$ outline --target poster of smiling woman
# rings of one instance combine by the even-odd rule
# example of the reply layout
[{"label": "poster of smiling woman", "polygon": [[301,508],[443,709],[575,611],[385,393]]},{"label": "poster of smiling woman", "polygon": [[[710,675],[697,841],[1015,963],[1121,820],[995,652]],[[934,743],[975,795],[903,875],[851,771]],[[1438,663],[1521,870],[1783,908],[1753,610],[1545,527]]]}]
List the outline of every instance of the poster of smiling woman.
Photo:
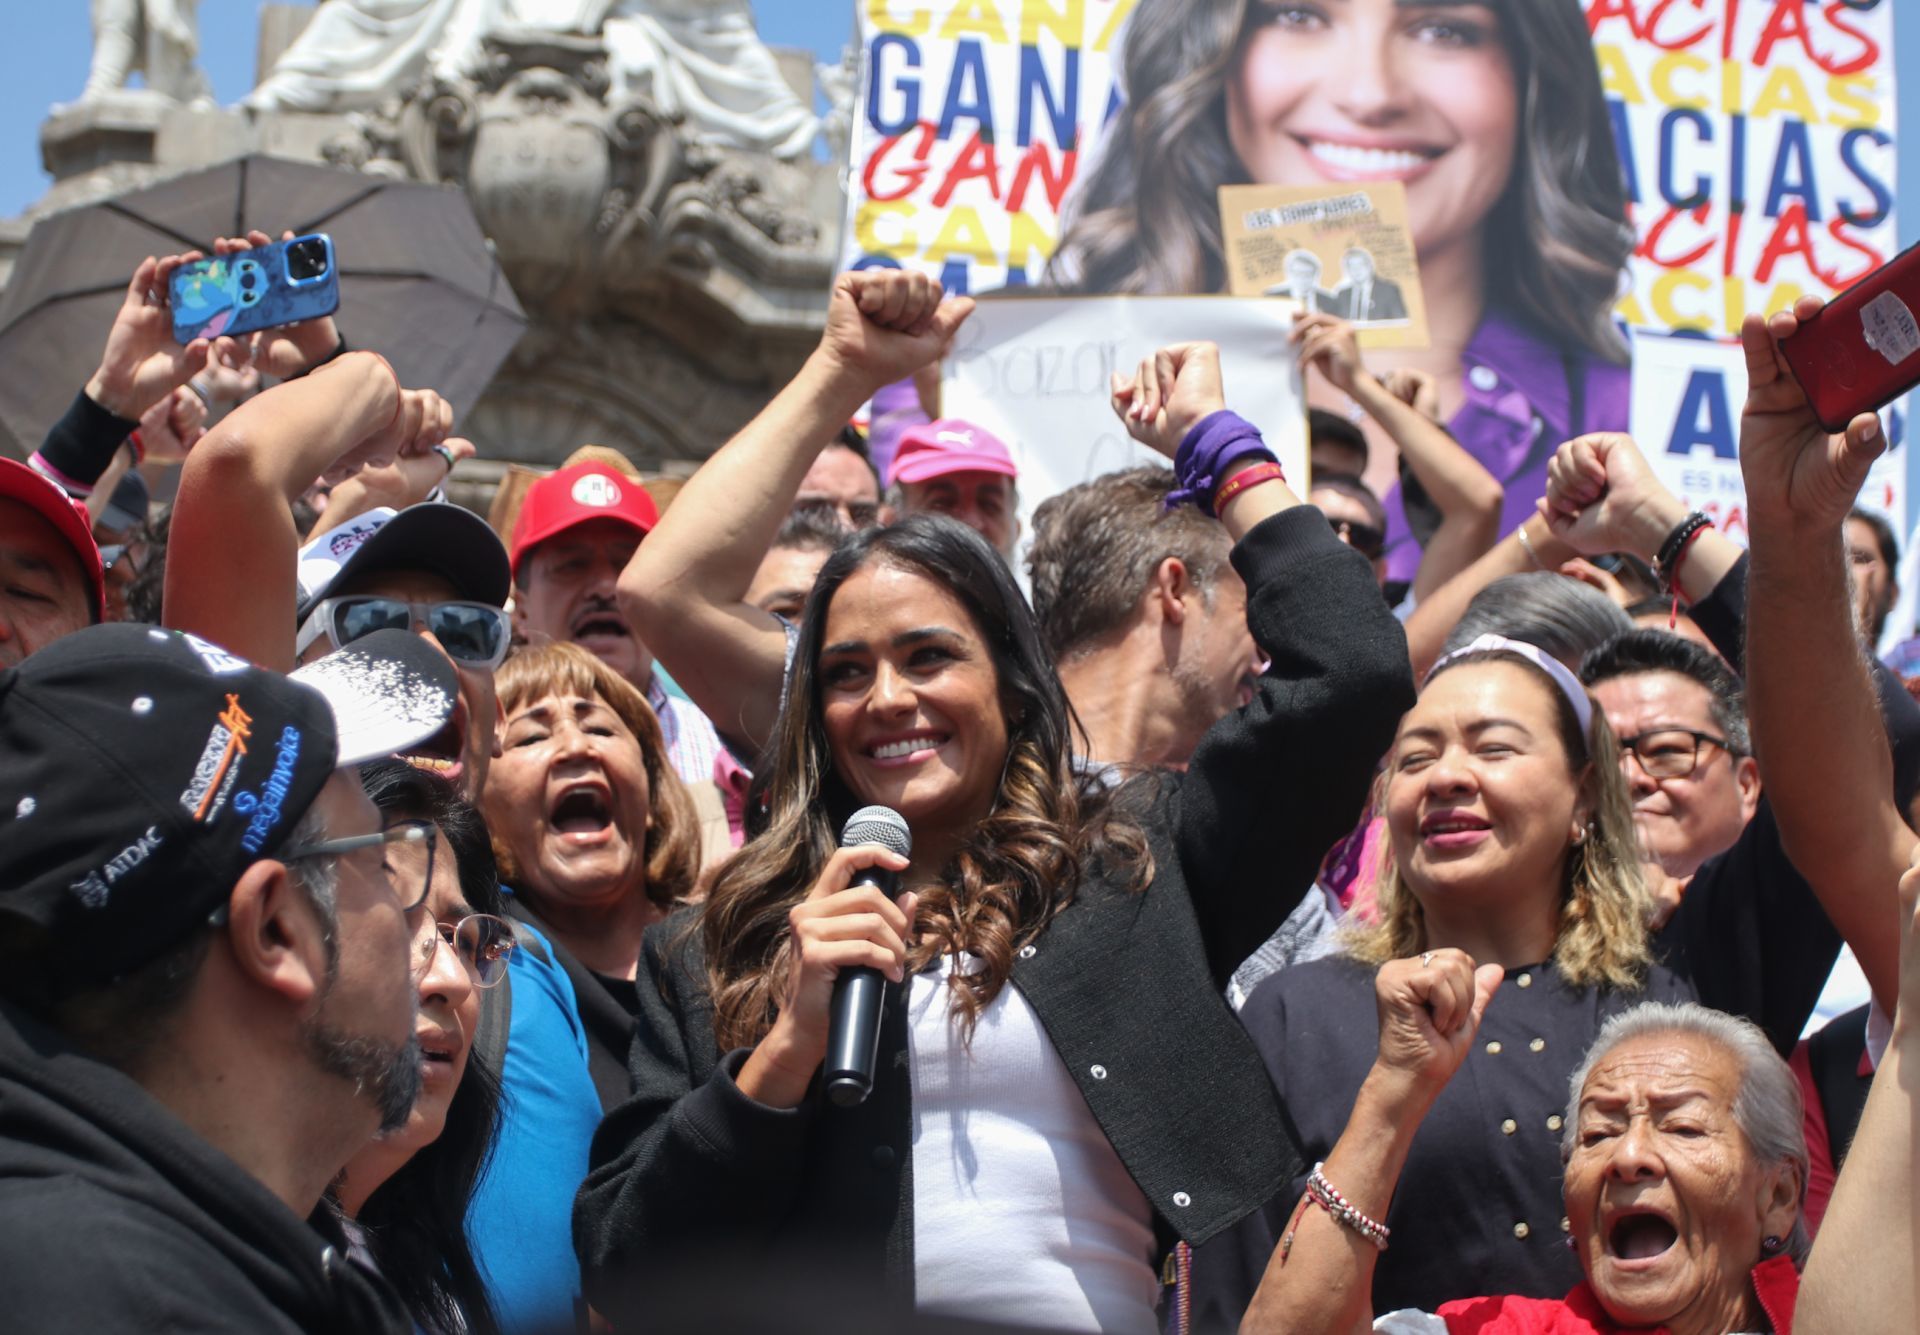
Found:
[{"label": "poster of smiling woman", "polygon": [[[1413,364],[1437,376],[1447,424],[1506,486],[1508,527],[1533,509],[1553,447],[1572,433],[1630,426],[1636,334],[1731,336],[1743,316],[1851,284],[1894,252],[1892,5],[1885,0],[1499,0],[1482,3],[1409,3],[1405,0],[864,0],[865,94],[854,145],[847,262],[914,266],[975,294],[1028,285],[1081,294],[1215,294],[1228,289],[1219,187],[1402,184],[1425,299],[1428,346],[1368,354],[1378,369]],[[1406,578],[1419,558],[1398,499],[1396,459],[1376,440],[1369,477],[1389,502],[1392,574]],[[1720,449],[1680,423],[1649,451]],[[1320,405],[1351,413],[1335,394]]]}]

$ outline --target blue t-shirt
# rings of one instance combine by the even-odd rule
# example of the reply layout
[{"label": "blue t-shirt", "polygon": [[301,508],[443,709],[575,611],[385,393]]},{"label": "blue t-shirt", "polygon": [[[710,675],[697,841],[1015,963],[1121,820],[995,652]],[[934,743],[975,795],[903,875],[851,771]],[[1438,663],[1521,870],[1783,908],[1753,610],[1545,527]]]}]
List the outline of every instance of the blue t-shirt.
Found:
[{"label": "blue t-shirt", "polygon": [[[515,949],[509,957],[511,1012],[502,1080],[503,1100],[491,1157],[471,1200],[465,1228],[501,1327],[509,1335],[565,1329],[573,1320],[581,1291],[580,1269],[572,1244],[571,1213],[574,1196],[588,1169],[590,1142],[601,1118],[601,1106],[588,1069],[586,1042],[571,984],[547,947],[544,959],[532,949]],[[545,938],[522,922],[517,931],[544,943]]]}]

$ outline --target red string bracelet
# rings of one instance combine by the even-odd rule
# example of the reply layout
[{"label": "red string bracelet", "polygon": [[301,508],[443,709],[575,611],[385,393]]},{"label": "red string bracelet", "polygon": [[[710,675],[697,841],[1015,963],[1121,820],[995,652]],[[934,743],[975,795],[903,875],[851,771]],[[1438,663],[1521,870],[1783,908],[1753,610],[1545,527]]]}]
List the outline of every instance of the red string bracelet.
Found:
[{"label": "red string bracelet", "polygon": [[1703,521],[1684,537],[1666,567],[1664,574],[1672,597],[1668,630],[1677,631],[1677,620],[1681,597],[1678,572],[1686,556],[1702,534],[1712,528],[1711,521]]}]

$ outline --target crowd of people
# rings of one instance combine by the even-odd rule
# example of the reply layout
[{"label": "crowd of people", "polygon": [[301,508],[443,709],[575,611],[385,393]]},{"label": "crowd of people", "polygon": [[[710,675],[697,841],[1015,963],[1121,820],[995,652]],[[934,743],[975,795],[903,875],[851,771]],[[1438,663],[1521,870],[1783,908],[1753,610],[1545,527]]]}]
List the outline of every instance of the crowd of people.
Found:
[{"label": "crowd of people", "polygon": [[[188,253],[139,265],[92,374],[29,462],[0,460],[0,1226],[11,1329],[498,1332],[745,1329],[1748,1333],[1909,1331],[1916,1305],[1913,1101],[1899,1063],[1920,1061],[1920,703],[1870,651],[1892,604],[1893,535],[1854,501],[1885,438],[1871,414],[1828,436],[1776,348],[1820,303],[1745,325],[1747,552],[1669,492],[1627,435],[1573,434],[1549,458],[1541,496],[1516,500],[1443,425],[1431,376],[1370,370],[1347,321],[1303,311],[1287,355],[1356,414],[1312,413],[1310,475],[1289,478],[1203,342],[1159,348],[1111,387],[1124,430],[1167,461],[1095,477],[1022,511],[1015,451],[977,424],[941,416],[931,374],[973,307],[922,275],[874,269],[837,280],[818,349],[757,417],[675,489],[589,447],[487,520],[444,499],[445,475],[473,453],[446,402],[322,319],[239,339],[174,343],[165,290]],[[822,1089],[838,994],[861,968],[885,980],[871,1094],[847,1106]],[[1398,575],[1367,469],[1369,431],[1394,442],[1422,550]],[[850,815],[880,805],[905,819],[911,851],[841,840]]]}]

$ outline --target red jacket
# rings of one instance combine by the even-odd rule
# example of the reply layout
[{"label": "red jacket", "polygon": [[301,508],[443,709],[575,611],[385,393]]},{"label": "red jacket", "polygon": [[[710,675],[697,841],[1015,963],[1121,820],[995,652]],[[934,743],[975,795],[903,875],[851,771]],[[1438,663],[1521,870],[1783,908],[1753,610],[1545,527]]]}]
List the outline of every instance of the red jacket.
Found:
[{"label": "red jacket", "polygon": [[[1465,1299],[1443,1304],[1438,1313],[1445,1321],[1450,1335],[1666,1335],[1665,1328],[1649,1332],[1643,1327],[1628,1328],[1613,1322],[1589,1287],[1582,1283],[1561,1300],[1508,1297]],[[1753,1289],[1776,1335],[1790,1335],[1799,1279],[1797,1268],[1789,1258],[1777,1257],[1763,1262],[1751,1272]]]}]

